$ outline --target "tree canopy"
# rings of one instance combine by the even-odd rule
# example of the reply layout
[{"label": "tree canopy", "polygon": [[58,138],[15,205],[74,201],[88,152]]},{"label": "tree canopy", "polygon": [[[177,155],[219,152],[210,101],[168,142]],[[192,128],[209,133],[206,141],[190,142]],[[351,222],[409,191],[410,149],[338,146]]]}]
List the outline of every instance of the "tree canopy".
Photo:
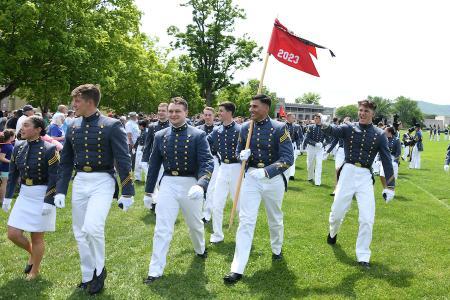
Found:
[{"label": "tree canopy", "polygon": [[393,104],[392,111],[399,116],[399,118],[405,128],[407,125],[408,127],[413,126],[417,123],[422,123],[424,118],[422,112],[418,106],[417,102],[412,100],[409,98],[402,96],[400,96],[395,99]]},{"label": "tree canopy", "polygon": [[338,118],[343,119],[346,117],[349,117],[354,121],[358,120],[358,106],[354,104],[350,105],[348,105],[339,107],[336,109],[335,114]]},{"label": "tree canopy", "polygon": [[311,104],[320,105],[320,101],[321,97],[319,94],[311,92],[306,92],[308,93],[305,93],[301,96],[296,98],[295,101],[295,103],[304,104]]}]

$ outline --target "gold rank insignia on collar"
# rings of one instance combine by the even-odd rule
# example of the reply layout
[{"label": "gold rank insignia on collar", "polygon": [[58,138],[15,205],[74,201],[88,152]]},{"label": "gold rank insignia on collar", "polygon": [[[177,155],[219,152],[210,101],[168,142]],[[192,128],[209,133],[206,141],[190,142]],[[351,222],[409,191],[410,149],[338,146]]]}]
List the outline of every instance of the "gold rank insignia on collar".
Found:
[{"label": "gold rank insignia on collar", "polygon": [[90,166],[83,166],[82,170],[85,172],[92,172],[92,167]]},{"label": "gold rank insignia on collar", "polygon": [[25,179],[25,183],[28,187],[29,186],[33,185],[33,179],[29,178],[27,178]]}]

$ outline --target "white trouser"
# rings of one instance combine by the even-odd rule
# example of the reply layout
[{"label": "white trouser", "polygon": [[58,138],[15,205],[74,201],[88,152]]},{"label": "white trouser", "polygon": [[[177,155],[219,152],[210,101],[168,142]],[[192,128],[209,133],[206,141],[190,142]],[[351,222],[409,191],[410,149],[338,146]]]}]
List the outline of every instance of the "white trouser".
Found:
[{"label": "white trouser", "polygon": [[416,169],[420,169],[421,165],[421,153],[422,152],[418,151],[417,145],[414,145],[414,147],[411,154],[411,160],[409,166],[409,168]]},{"label": "white trouser", "polygon": [[437,141],[440,141],[440,133],[437,133]]},{"label": "white trouser", "polygon": [[157,181],[155,186],[154,191],[152,195],[152,201],[155,205],[158,202],[157,199],[159,192],[159,186],[160,188],[159,182],[160,182],[164,172],[164,168],[162,164],[161,166],[158,175]]},{"label": "white trouser", "polygon": [[201,199],[195,200],[188,199],[187,195],[190,188],[197,183],[196,178],[188,177],[164,176],[161,182],[159,193],[158,205],[156,207],[156,222],[153,239],[153,247],[148,276],[162,276],[166,263],[166,258],[170,243],[173,235],[174,227],[180,208],[183,214],[184,219],[189,229],[190,237],[196,254],[203,254],[205,250],[204,227],[202,220],[202,208],[203,202]]},{"label": "white trouser", "polygon": [[73,230],[78,246],[81,263],[82,281],[87,282],[93,278],[95,268],[99,275],[105,265],[105,239],[104,230],[106,219],[110,209],[115,188],[115,181],[111,175],[107,173],[95,172],[92,173],[78,172],[73,181],[72,194],[72,216]]},{"label": "white trouser", "polygon": [[[394,177],[397,181],[398,175],[398,163],[396,162],[394,157],[391,157],[392,164],[394,175]],[[381,177],[385,177],[384,169],[382,164],[380,164],[380,175]]]},{"label": "white trouser", "polygon": [[[228,164],[222,163],[218,170],[213,197],[213,208],[212,215],[213,233],[210,238],[210,242],[219,242],[223,240],[224,236],[222,228],[223,222],[223,213],[226,202],[229,194],[233,202],[234,200],[236,190],[241,168],[241,163],[236,163]],[[239,212],[238,206],[236,211]]]},{"label": "white trouser", "polygon": [[269,228],[272,252],[277,255],[281,253],[282,248],[284,231],[282,205],[285,188],[282,175],[278,175],[272,178],[255,179],[248,174],[255,169],[250,167],[243,181],[241,193],[239,219],[239,224],[236,236],[236,243],[234,256],[231,268],[231,272],[243,274],[244,270],[249,258],[254,232],[258,214],[259,206],[262,198],[265,205]]},{"label": "white trouser", "polygon": [[[143,153],[143,146],[139,145],[137,146],[135,157],[135,165],[134,174],[135,180],[141,181],[143,168],[142,169],[141,164]],[[145,174],[144,180],[146,179],[146,175],[148,174]]]},{"label": "white trouser", "polygon": [[409,146],[402,145],[403,153],[402,157],[404,161],[405,160],[406,162],[408,154],[409,150]]},{"label": "white trouser", "polygon": [[215,155],[214,158],[214,169],[212,173],[211,178],[209,182],[205,200],[203,208],[203,216],[208,222],[211,218],[212,213],[213,209],[213,199],[216,181],[219,167],[219,163],[218,159]]},{"label": "white trouser", "polygon": [[345,159],[345,155],[344,148],[342,147],[337,147],[336,146],[337,150],[335,154],[335,169],[338,170],[344,163]]},{"label": "white trouser", "polygon": [[315,185],[319,185],[321,184],[322,162],[323,158],[323,154],[324,152],[322,147],[318,147],[310,145],[307,145],[306,152],[307,150],[307,162],[308,176],[308,180],[314,179]]},{"label": "white trouser", "polygon": [[292,166],[287,169],[289,170],[285,171],[286,178],[288,181],[290,177],[295,177],[296,165],[296,160],[298,156],[298,155],[295,154],[297,149],[297,147],[296,143],[292,143],[293,147],[294,155],[294,161]]},{"label": "white trouser", "polygon": [[338,232],[346,213],[350,208],[353,196],[355,196],[357,201],[359,212],[359,229],[356,244],[356,254],[358,262],[369,262],[371,253],[370,248],[372,237],[372,232],[375,215],[375,203],[374,190],[372,182],[372,175],[368,169],[355,166],[351,164],[344,164],[337,184],[334,199],[329,217],[329,226],[330,236],[334,237]]}]

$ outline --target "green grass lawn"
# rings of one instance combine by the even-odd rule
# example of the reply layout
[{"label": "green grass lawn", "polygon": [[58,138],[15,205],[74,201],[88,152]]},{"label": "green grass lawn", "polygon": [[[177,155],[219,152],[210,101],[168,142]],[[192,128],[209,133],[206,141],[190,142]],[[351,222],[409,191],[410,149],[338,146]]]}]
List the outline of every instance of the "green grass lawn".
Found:
[{"label": "green grass lawn", "polygon": [[[336,247],[331,247],[325,242],[328,231],[328,216],[333,198],[329,196],[334,184],[334,160],[324,162],[322,187],[315,187],[306,181],[306,155],[298,157],[296,181],[291,182],[283,203],[285,231],[284,261],[272,263],[268,228],[264,208],[261,208],[250,258],[243,280],[234,286],[224,286],[222,278],[229,271],[234,252],[234,242],[236,226],[230,231],[225,231],[225,243],[209,247],[209,257],[204,261],[195,257],[184,221],[180,213],[176,226],[163,279],[148,287],[141,282],[147,274],[151,251],[155,217],[144,208],[142,201],[143,186],[138,184],[135,206],[125,214],[114,204],[110,212],[106,228],[106,239],[108,276],[105,291],[97,298],[114,299],[142,299],[159,298],[182,299],[218,298],[222,299],[243,298],[281,299],[298,298],[335,298],[450,299],[450,176],[443,172],[443,162],[448,141],[432,142],[425,141],[425,151],[422,155],[422,170],[409,170],[406,163],[402,163],[394,201],[387,206],[381,196],[381,186],[377,177],[376,196],[377,208],[373,233],[371,270],[361,270],[356,263],[354,251],[358,226],[358,214],[356,202],[351,208],[342,227]],[[77,247],[72,233],[70,201],[66,201],[68,207],[58,211],[56,232],[46,235],[47,246],[40,278],[33,282],[26,282],[22,272],[28,256],[6,239],[7,214],[0,211],[0,299],[78,299],[87,298],[86,294],[75,289],[81,278]],[[231,206],[228,202],[223,226],[228,226],[228,218]],[[206,237],[208,242],[211,230],[208,225]]]}]

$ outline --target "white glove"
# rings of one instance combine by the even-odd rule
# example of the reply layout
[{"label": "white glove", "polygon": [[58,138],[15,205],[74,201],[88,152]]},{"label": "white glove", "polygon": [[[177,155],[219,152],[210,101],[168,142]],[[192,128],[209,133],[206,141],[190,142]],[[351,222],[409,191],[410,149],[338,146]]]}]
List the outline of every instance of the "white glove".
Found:
[{"label": "white glove", "polygon": [[256,179],[261,179],[266,177],[266,173],[264,168],[259,168],[254,170],[253,170],[249,172],[249,175]]},{"label": "white glove", "polygon": [[198,185],[195,185],[191,187],[188,193],[188,199],[191,200],[199,200],[203,198],[204,196],[204,191],[202,187]]},{"label": "white glove", "polygon": [[314,145],[318,148],[322,148],[323,144],[320,142],[319,142]]},{"label": "white glove", "polygon": [[148,209],[151,209],[152,205],[153,199],[151,195],[144,195],[143,201],[144,203],[144,207]]},{"label": "white glove", "polygon": [[445,165],[444,166],[444,171],[448,173],[449,171],[449,165],[447,164]]},{"label": "white glove", "polygon": [[45,216],[50,214],[54,207],[55,206],[47,203],[44,203],[42,213],[43,216]]},{"label": "white glove", "polygon": [[245,161],[243,160],[248,160],[248,158],[249,158],[251,154],[251,150],[249,149],[244,149],[246,150],[242,150],[240,153],[240,160]]},{"label": "white glove", "polygon": [[388,203],[393,199],[395,194],[394,190],[388,189],[383,189],[382,195],[386,202],[387,203]]},{"label": "white glove", "polygon": [[65,195],[60,193],[58,194],[56,194],[54,198],[54,202],[56,207],[59,208],[64,208],[65,206]]},{"label": "white glove", "polygon": [[124,211],[126,211],[133,205],[134,201],[134,196],[128,197],[121,196],[118,201],[118,206]]},{"label": "white glove", "polygon": [[141,162],[141,164],[140,164],[142,169],[144,170],[148,170],[148,163],[146,162]]},{"label": "white glove", "polygon": [[6,212],[8,212],[11,207],[11,205],[12,199],[10,198],[4,198],[3,200],[2,209]]}]

